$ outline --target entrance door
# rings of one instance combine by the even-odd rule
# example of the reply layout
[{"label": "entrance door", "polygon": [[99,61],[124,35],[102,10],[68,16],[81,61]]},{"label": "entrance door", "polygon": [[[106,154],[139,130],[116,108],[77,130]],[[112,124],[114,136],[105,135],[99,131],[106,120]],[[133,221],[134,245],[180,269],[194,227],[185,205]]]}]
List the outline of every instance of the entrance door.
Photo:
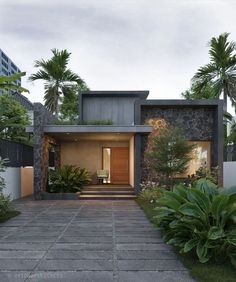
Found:
[{"label": "entrance door", "polygon": [[114,184],[129,184],[129,148],[127,147],[112,147],[111,150],[111,182]]}]

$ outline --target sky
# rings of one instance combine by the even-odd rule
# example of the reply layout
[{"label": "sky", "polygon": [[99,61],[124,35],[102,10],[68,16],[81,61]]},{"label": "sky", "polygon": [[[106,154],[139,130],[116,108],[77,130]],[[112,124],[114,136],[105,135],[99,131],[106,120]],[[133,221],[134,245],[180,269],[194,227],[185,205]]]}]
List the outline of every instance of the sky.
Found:
[{"label": "sky", "polygon": [[230,32],[230,40],[236,40],[236,0],[79,0],[0,0],[0,47],[15,63],[21,70],[27,72],[22,85],[30,90],[30,94],[24,94],[33,102],[43,102],[44,89],[43,82],[28,82],[27,77],[38,70],[34,66],[35,60],[51,58],[51,48],[66,49],[71,53],[69,68],[85,80],[91,90],[150,90],[149,99],[181,99],[181,93],[190,87],[190,80],[199,67],[209,62],[209,40],[214,36],[218,36],[224,32]]}]

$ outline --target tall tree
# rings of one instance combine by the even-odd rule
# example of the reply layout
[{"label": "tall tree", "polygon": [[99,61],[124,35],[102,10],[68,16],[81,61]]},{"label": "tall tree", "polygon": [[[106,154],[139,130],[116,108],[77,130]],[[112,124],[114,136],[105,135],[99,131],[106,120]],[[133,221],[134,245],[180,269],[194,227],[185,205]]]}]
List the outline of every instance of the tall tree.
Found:
[{"label": "tall tree", "polygon": [[200,84],[196,83],[194,83],[192,84],[190,89],[183,92],[181,94],[182,97],[188,100],[199,99],[218,99],[218,94],[216,93],[214,88],[211,82],[209,82],[204,85],[204,86]]},{"label": "tall tree", "polygon": [[27,111],[21,104],[14,100],[11,96],[7,94],[2,94],[4,95],[0,95],[0,138],[6,139],[19,142],[27,142],[28,138],[28,136],[25,131],[25,126],[30,124],[29,119],[27,112]]},{"label": "tall tree", "polygon": [[25,76],[26,72],[22,72],[7,76],[0,76],[0,90],[5,90],[3,91],[11,90],[19,92],[29,92],[28,90],[16,84],[14,84],[15,81],[19,79],[23,76]]},{"label": "tall tree", "polygon": [[199,68],[197,72],[193,78],[193,83],[197,83],[200,89],[205,87],[207,83],[212,83],[215,93],[216,97],[220,97],[221,94],[223,94],[224,102],[224,110],[227,111],[227,96],[231,100],[232,104],[236,104],[236,56],[235,52],[236,48],[236,42],[232,41],[228,41],[229,33],[223,33],[218,37],[214,37],[209,41],[210,48],[209,52],[210,58],[210,62],[204,66]]},{"label": "tall tree", "polygon": [[59,120],[59,121],[72,124],[76,124],[78,123],[79,113],[79,102],[80,104],[79,97],[79,92],[82,91],[86,91],[90,89],[85,85],[81,86],[76,84],[71,87],[68,92],[66,96],[62,96],[60,99],[61,103],[60,107]]},{"label": "tall tree", "polygon": [[61,51],[57,49],[51,49],[53,55],[51,59],[47,60],[42,59],[35,62],[35,67],[40,68],[39,71],[29,77],[29,81],[43,80],[45,81],[44,85],[45,89],[44,102],[45,100],[45,106],[57,116],[59,112],[59,99],[62,95],[66,96],[71,86],[75,83],[79,85],[85,85],[85,82],[76,74],[67,68],[69,60],[71,54],[66,49]]}]

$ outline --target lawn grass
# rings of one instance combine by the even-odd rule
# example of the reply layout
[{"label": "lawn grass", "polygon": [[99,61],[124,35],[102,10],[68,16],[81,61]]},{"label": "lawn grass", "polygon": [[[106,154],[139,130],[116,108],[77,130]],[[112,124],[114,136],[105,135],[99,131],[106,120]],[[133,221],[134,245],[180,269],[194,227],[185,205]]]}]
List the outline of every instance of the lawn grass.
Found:
[{"label": "lawn grass", "polygon": [[12,218],[20,214],[20,212],[15,210],[11,210],[13,211],[10,211],[3,215],[0,215],[0,223],[2,223],[10,219],[11,218]]},{"label": "lawn grass", "polygon": [[[213,261],[208,262],[203,264],[198,261],[192,254],[179,254],[177,250],[176,253],[179,258],[183,263],[189,271],[190,275],[197,281],[202,282],[236,282],[236,271],[230,263],[231,262],[223,263],[217,263]],[[155,214],[154,209],[155,205],[139,198],[137,198],[136,201],[143,210],[149,220],[155,225],[156,225],[155,219],[152,218]]]}]

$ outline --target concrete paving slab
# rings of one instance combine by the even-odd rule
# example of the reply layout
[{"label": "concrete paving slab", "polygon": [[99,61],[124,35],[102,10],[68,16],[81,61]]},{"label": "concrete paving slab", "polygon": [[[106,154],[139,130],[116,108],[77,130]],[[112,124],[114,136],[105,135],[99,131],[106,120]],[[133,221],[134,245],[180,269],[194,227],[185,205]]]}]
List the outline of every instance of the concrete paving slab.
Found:
[{"label": "concrete paving slab", "polygon": [[0,259],[0,270],[22,270],[26,271],[29,270],[33,270],[33,269],[37,264],[38,260],[28,259]]},{"label": "concrete paving slab", "polygon": [[98,281],[102,282],[111,281],[133,281],[137,282],[162,281],[170,282],[181,281],[186,282],[193,281],[182,264],[177,258],[170,246],[166,245],[161,238],[159,230],[153,227],[142,211],[133,200],[119,201],[104,200],[62,201],[43,201],[21,200],[15,202],[17,208],[23,214],[0,225],[0,281],[31,282],[61,281],[65,282],[86,281]]},{"label": "concrete paving slab", "polygon": [[41,271],[35,271],[34,273],[30,275],[30,277],[28,281],[33,282],[50,282],[54,281],[59,282],[79,282],[77,281],[86,282],[109,282],[113,281],[113,272],[111,271],[55,271],[53,272],[49,271],[45,272]]},{"label": "concrete paving slab", "polygon": [[193,279],[189,277],[188,273],[185,271],[126,271],[120,271],[118,275],[118,281],[121,282],[138,282],[136,281],[145,282],[191,282],[195,281]]},{"label": "concrete paving slab", "polygon": [[30,272],[20,271],[0,271],[0,281],[3,282],[22,282],[26,281],[30,274]]},{"label": "concrete paving slab", "polygon": [[66,260],[42,260],[38,266],[37,265],[37,270],[45,270],[43,271],[54,270],[61,271],[66,270],[70,270],[79,271],[77,270],[86,271],[90,271],[99,270],[104,271],[104,270],[108,271],[112,271],[113,269],[113,261],[111,260],[84,260],[86,259],[80,260],[72,260],[68,259]]},{"label": "concrete paving slab", "polygon": [[44,256],[45,252],[46,251],[29,251],[11,250],[8,250],[4,251],[0,251],[0,259],[8,259],[6,258],[13,259],[40,259]]},{"label": "concrete paving slab", "polygon": [[174,271],[185,270],[184,265],[183,267],[182,263],[177,260],[150,260],[144,259],[142,260],[118,260],[118,269],[121,270],[140,271],[165,271],[169,270],[170,271]]},{"label": "concrete paving slab", "polygon": [[60,260],[61,259],[72,259],[83,260],[81,259],[88,260],[92,259],[95,260],[112,260],[113,258],[113,251],[93,251],[69,250],[49,250],[46,255],[45,258],[48,259],[56,259]]},{"label": "concrete paving slab", "polygon": [[161,260],[159,259],[165,260],[176,259],[177,261],[177,257],[173,251],[134,251],[128,250],[130,251],[125,250],[127,251],[118,251],[116,252],[118,261],[123,259],[126,260],[132,259],[133,260]]}]

